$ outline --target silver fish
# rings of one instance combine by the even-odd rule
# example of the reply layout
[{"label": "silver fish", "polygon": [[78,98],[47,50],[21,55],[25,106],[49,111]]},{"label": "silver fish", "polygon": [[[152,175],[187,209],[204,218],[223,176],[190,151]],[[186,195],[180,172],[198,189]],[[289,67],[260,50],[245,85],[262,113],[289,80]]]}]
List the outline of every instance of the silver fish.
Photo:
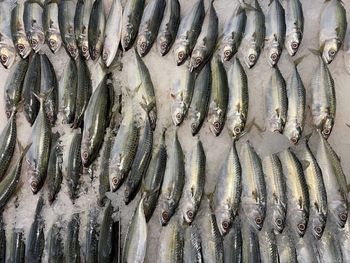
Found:
[{"label": "silver fish", "polygon": [[350,27],[347,28],[346,38],[344,44],[344,60],[345,68],[348,74],[350,74]]},{"label": "silver fish", "polygon": [[242,242],[242,237],[241,224],[239,218],[237,217],[234,221],[230,231],[228,233],[224,238],[224,262],[242,263],[243,262],[242,253],[242,246],[243,246]]},{"label": "silver fish", "polygon": [[105,27],[106,21],[104,5],[102,0],[95,0],[92,7],[89,24],[88,33],[89,50],[91,59],[96,60],[100,57],[103,47],[105,35]]},{"label": "silver fish", "polygon": [[263,232],[262,232],[259,238],[260,254],[262,263],[278,263],[280,262],[279,257],[277,245],[276,237],[273,230],[267,230]]},{"label": "silver fish", "polygon": [[252,226],[245,222],[245,223],[242,224],[242,237],[243,243],[242,241],[243,247],[242,252],[243,262],[255,263],[256,262],[261,262],[260,249],[259,243],[258,236]]},{"label": "silver fish", "polygon": [[7,69],[11,68],[15,61],[16,55],[16,50],[14,45],[12,41],[11,32],[10,21],[11,19],[9,9],[10,7],[8,3],[4,1],[0,3],[0,63],[5,67],[3,68]]},{"label": "silver fish", "polygon": [[24,24],[27,37],[28,40],[33,50],[37,53],[43,47],[45,40],[42,17],[43,13],[43,9],[42,5],[39,1],[33,0],[29,0],[24,3],[24,15],[23,13],[24,20]]},{"label": "silver fish", "polygon": [[68,64],[65,69],[63,73],[61,82],[63,87],[62,86],[63,92],[63,110],[62,110],[65,118],[65,122],[69,124],[74,122],[75,115],[76,109],[77,87],[78,79],[77,66],[75,62],[72,58],[70,58]]},{"label": "silver fish", "polygon": [[328,230],[328,231],[324,233],[321,239],[317,242],[316,246],[317,254],[317,258],[319,263],[325,263],[334,262],[341,263],[346,261],[343,261],[343,257],[338,237],[335,234]]},{"label": "silver fish", "polygon": [[302,5],[299,0],[288,0],[286,2],[285,9],[286,31],[285,46],[288,52],[291,56],[295,55],[301,43],[303,37],[304,25],[304,19]]},{"label": "silver fish", "polygon": [[344,261],[344,262],[348,262],[350,259],[350,221],[348,221],[340,234],[340,244]]},{"label": "silver fish", "polygon": [[43,25],[45,36],[46,41],[50,49],[53,53],[56,53],[60,48],[62,44],[62,41],[59,28],[58,19],[58,1],[56,0],[50,0],[45,3],[44,7],[43,16]]},{"label": "silver fish", "polygon": [[202,253],[202,249],[200,231],[197,225],[193,224],[195,225],[188,226],[185,230],[184,247],[183,258],[183,262],[186,263],[200,263],[204,262],[203,256]]},{"label": "silver fish", "polygon": [[295,245],[293,240],[289,233],[285,233],[289,231],[285,231],[282,235],[276,235],[278,248],[278,251],[280,259],[280,263],[297,263],[297,253]]},{"label": "silver fish", "polygon": [[296,243],[297,261],[299,263],[318,263],[314,250],[313,245],[310,239],[308,239],[305,235],[303,238],[299,239],[297,245]]}]

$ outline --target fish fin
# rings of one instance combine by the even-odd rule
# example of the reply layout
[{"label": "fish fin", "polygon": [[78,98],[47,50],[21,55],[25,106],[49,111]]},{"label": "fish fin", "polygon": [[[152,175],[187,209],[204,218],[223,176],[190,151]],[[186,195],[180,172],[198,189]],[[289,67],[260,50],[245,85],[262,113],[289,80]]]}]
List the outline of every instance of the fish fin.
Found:
[{"label": "fish fin", "polygon": [[45,102],[46,100],[50,95],[54,89],[55,88],[51,88],[50,90],[45,93],[41,94],[37,94],[34,92],[31,93],[41,102]]},{"label": "fish fin", "polygon": [[215,189],[213,192],[209,193],[205,193],[205,195],[208,201],[209,205],[210,211],[214,211],[214,197]]},{"label": "fish fin", "polygon": [[257,9],[250,4],[245,3],[245,1],[243,0],[239,0],[239,2],[242,8],[246,10],[255,11],[257,11]]},{"label": "fish fin", "polygon": [[313,49],[314,48],[309,48],[309,51],[313,54],[320,57],[322,53],[321,50]]},{"label": "fish fin", "polygon": [[308,56],[310,54],[305,54],[296,59],[294,61],[295,66],[297,66],[302,62],[304,58]]}]

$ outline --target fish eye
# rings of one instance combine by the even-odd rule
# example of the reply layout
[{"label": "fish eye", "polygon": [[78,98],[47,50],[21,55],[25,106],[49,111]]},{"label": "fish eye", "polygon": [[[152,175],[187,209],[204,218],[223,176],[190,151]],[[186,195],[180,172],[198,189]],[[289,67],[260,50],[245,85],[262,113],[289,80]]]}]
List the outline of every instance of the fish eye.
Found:
[{"label": "fish eye", "polygon": [[327,128],[323,130],[323,132],[325,135],[329,135],[330,133],[330,129]]},{"label": "fish eye", "polygon": [[347,213],[342,213],[339,215],[339,219],[344,222],[347,220]]},{"label": "fish eye", "polygon": [[275,220],[275,221],[277,225],[278,226],[282,226],[283,222],[282,219],[278,218]]},{"label": "fish eye", "polygon": [[108,53],[105,51],[104,50],[102,57],[102,58],[105,62],[108,58]]},{"label": "fish eye", "polygon": [[50,39],[49,42],[50,46],[55,46],[56,45],[56,41],[54,39]]},{"label": "fish eye", "polygon": [[180,60],[184,59],[185,54],[183,53],[185,52],[181,51],[178,53],[178,59]]},{"label": "fish eye", "polygon": [[197,129],[197,125],[194,123],[192,123],[191,126],[192,131],[195,131]]},{"label": "fish eye", "polygon": [[299,230],[299,231],[303,232],[304,231],[306,227],[305,224],[301,223],[297,225],[297,226]]},{"label": "fish eye", "polygon": [[255,222],[257,225],[261,225],[262,223],[262,219],[259,217],[258,216],[255,220]]},{"label": "fish eye", "polygon": [[202,61],[203,61],[201,57],[199,57],[195,59],[196,66],[197,65],[198,65],[202,63]]},{"label": "fish eye", "polygon": [[32,181],[31,184],[30,183],[32,189],[35,190],[37,189],[38,185],[37,181]]},{"label": "fish eye", "polygon": [[112,183],[114,186],[118,185],[119,181],[117,177],[113,177],[112,179]]},{"label": "fish eye", "polygon": [[33,40],[31,42],[33,46],[36,46],[38,43],[39,42],[35,39],[31,39]]},{"label": "fish eye", "polygon": [[254,62],[256,60],[256,56],[253,54],[251,54],[251,56],[250,54],[248,58],[250,62]]},{"label": "fish eye", "polygon": [[8,119],[9,118],[11,117],[11,112],[10,111],[6,111],[6,115]]},{"label": "fish eye", "polygon": [[231,56],[231,51],[230,50],[226,50],[225,52],[224,50],[224,57],[227,58]]},{"label": "fish eye", "polygon": [[88,47],[87,46],[83,46],[82,49],[83,54],[84,53],[88,52]]},{"label": "fish eye", "polygon": [[241,133],[241,128],[239,127],[235,127],[234,130],[236,134]]},{"label": "fish eye", "polygon": [[3,54],[3,55],[0,56],[0,59],[2,63],[6,63],[8,59],[8,56]]},{"label": "fish eye", "polygon": [[230,225],[229,222],[225,221],[223,221],[222,224],[223,229],[226,230],[228,229]]},{"label": "fish eye", "polygon": [[17,47],[20,52],[22,52],[25,48],[26,47],[22,44],[17,44]]},{"label": "fish eye", "polygon": [[187,210],[187,214],[186,212],[188,218],[191,220],[192,220],[194,215],[192,211],[190,209],[188,212]]},{"label": "fish eye", "polygon": [[214,121],[214,125],[213,123],[215,129],[219,130],[218,129],[220,128],[220,124],[217,120],[215,123]]},{"label": "fish eye", "polygon": [[330,49],[328,53],[330,57],[334,57],[336,53],[337,52],[333,49]]},{"label": "fish eye", "polygon": [[163,211],[161,215],[163,220],[164,222],[165,220],[165,222],[169,220],[169,213],[167,211]]},{"label": "fish eye", "polygon": [[292,49],[297,49],[299,47],[299,43],[295,41],[294,40],[291,44]]},{"label": "fish eye", "polygon": [[292,137],[291,140],[292,143],[295,144],[299,141],[298,140],[296,137]]},{"label": "fish eye", "polygon": [[318,226],[319,227],[315,227],[314,229],[317,234],[321,234],[322,230],[322,228]]},{"label": "fish eye", "polygon": [[181,113],[177,113],[176,115],[176,119],[179,120],[183,119],[182,118],[182,114]]},{"label": "fish eye", "polygon": [[276,61],[278,57],[277,53],[273,53],[272,55],[271,53],[271,60],[275,62]]},{"label": "fish eye", "polygon": [[86,160],[88,159],[89,155],[87,151],[84,151],[82,155],[83,159]]}]

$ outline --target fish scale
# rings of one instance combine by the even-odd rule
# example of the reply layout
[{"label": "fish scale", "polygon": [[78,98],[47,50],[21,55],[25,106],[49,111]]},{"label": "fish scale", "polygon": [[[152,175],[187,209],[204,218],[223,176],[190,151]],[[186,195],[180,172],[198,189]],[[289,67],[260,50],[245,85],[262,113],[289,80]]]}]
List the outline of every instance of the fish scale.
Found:
[{"label": "fish scale", "polygon": [[243,243],[242,253],[242,257],[245,263],[246,262],[252,262],[250,263],[257,262],[261,262],[260,249],[258,237],[257,235],[250,225],[246,223],[243,223],[242,230],[242,234],[243,240],[242,245]]},{"label": "fish scale", "polygon": [[261,254],[261,262],[272,263],[278,263],[280,262],[278,250],[277,246],[276,237],[273,231],[266,230],[260,235],[259,239],[259,243]]}]

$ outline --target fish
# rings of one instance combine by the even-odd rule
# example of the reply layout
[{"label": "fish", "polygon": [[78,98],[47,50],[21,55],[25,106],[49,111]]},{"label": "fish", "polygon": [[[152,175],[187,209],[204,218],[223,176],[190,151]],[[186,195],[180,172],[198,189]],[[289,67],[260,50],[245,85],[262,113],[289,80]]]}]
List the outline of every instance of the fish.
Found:
[{"label": "fish", "polygon": [[198,37],[195,45],[192,52],[189,67],[189,71],[193,71],[202,67],[211,57],[214,52],[215,47],[217,42],[218,34],[218,18],[215,9],[213,5],[214,0],[212,0],[209,9],[206,14],[202,26],[201,31]]},{"label": "fish", "polygon": [[160,222],[162,226],[167,225],[169,221],[174,214],[176,209],[178,206],[183,190],[184,185],[185,177],[184,156],[182,148],[178,138],[177,130],[176,129],[173,142],[172,149],[169,153],[169,157],[166,168],[159,201],[159,205],[161,209],[160,216]]},{"label": "fish", "polygon": [[235,139],[242,135],[245,128],[248,116],[249,96],[248,87],[247,76],[240,62],[236,56],[232,64],[231,64],[227,73],[229,94],[228,105],[227,120],[227,124],[229,132],[234,139]]},{"label": "fish", "polygon": [[151,0],[145,7],[141,21],[137,38],[137,50],[140,56],[143,57],[149,52],[156,38],[163,16],[166,3],[165,0]]},{"label": "fish", "polygon": [[0,223],[0,261],[2,262],[6,262],[6,227],[3,220],[3,216],[1,214]]},{"label": "fish", "polygon": [[250,141],[244,143],[242,149],[242,153],[240,159],[242,166],[242,194],[241,205],[249,223],[255,229],[259,231],[262,229],[265,220],[266,214],[266,206],[267,198],[266,187],[263,170],[260,158],[253,147]]},{"label": "fish", "polygon": [[344,43],[344,62],[345,68],[348,74],[350,74],[350,27],[347,27],[347,31],[346,36]]},{"label": "fish", "polygon": [[64,262],[78,263],[82,262],[80,260],[80,244],[79,239],[80,221],[80,217],[78,213],[74,213],[76,214],[73,214],[69,222],[68,223],[67,230],[67,234],[64,251]]},{"label": "fish", "polygon": [[60,0],[58,8],[58,17],[59,27],[63,44],[65,49],[67,53],[73,60],[77,59],[79,54],[77,45],[75,37],[74,24],[76,8],[76,2],[73,0]]},{"label": "fish", "polygon": [[290,221],[291,230],[296,232],[299,237],[303,237],[304,236],[308,226],[310,207],[310,201],[308,188],[303,170],[302,165],[293,152],[288,148],[282,152],[280,156],[284,167],[283,171],[284,173],[286,182],[288,199],[288,214],[291,214],[292,216],[288,218]]},{"label": "fish", "polygon": [[347,182],[346,177],[343,171],[340,160],[338,156],[329,143],[319,133],[319,141],[316,154],[316,159],[321,169],[324,183],[327,195],[328,213],[328,219],[336,223],[334,224],[340,228],[344,228],[348,217],[349,206],[347,196],[348,193],[347,188]]},{"label": "fish", "polygon": [[[109,108],[111,103],[111,99],[109,96],[109,89],[107,85],[107,80],[108,82],[107,76],[102,79],[100,83],[94,91],[89,101],[85,111],[84,118],[83,135],[81,151],[81,158],[85,167],[90,166],[97,157],[102,145],[103,141],[103,137],[106,129],[108,125],[107,121],[109,113]],[[84,85],[81,85],[81,88],[84,88]]]},{"label": "fish", "polygon": [[60,49],[62,45],[62,41],[60,31],[58,19],[58,0],[49,0],[45,2],[43,12],[43,26],[45,38],[46,42],[50,49],[53,54],[57,53],[59,49]]},{"label": "fish", "polygon": [[32,144],[27,154],[27,161],[28,165],[26,173],[28,177],[31,190],[33,194],[37,194],[40,190],[43,185],[46,178],[49,159],[52,133],[50,124],[44,109],[45,102],[49,93],[41,95],[36,95],[40,101],[40,110],[36,119],[33,125],[31,139]]},{"label": "fish", "polygon": [[266,123],[268,131],[279,133],[283,133],[284,128],[286,123],[288,111],[288,100],[285,80],[284,79],[278,67],[276,66],[272,68],[272,71],[268,85],[266,87],[265,109],[266,113]]},{"label": "fish", "polygon": [[22,59],[26,59],[29,55],[31,52],[31,47],[29,42],[27,38],[24,21],[24,2],[17,2],[15,7],[11,10],[11,19],[10,23],[12,40],[17,52],[20,56]]},{"label": "fish", "polygon": [[62,233],[61,234],[62,229],[63,228],[59,226],[59,222],[55,222],[50,228],[46,242],[47,242],[48,262],[51,263],[58,263],[63,262],[63,258],[64,254],[63,255],[64,250]]},{"label": "fish", "polygon": [[289,233],[285,233],[288,231],[286,231],[281,235],[276,235],[277,241],[278,250],[280,261],[282,263],[296,263],[298,262],[297,257],[297,253],[295,245],[293,240]]},{"label": "fish", "polygon": [[98,231],[97,229],[98,225],[97,220],[98,215],[96,210],[92,209],[89,213],[88,218],[88,222],[86,228],[85,241],[86,239],[85,246],[85,262],[88,263],[97,263],[98,261],[98,244],[99,240],[98,239]]},{"label": "fish", "polygon": [[242,189],[242,170],[236,147],[236,142],[232,140],[230,149],[224,162],[220,169],[218,179],[216,183],[214,194],[214,212],[220,233],[224,236],[229,232],[234,222],[234,219],[237,217],[240,206],[241,197]]},{"label": "fish", "polygon": [[0,181],[0,210],[3,210],[5,206],[15,191],[19,181],[21,173],[21,171],[23,160],[30,146],[29,144],[26,148],[22,149],[21,155],[20,156],[17,160],[14,166],[8,175]]},{"label": "fish", "polygon": [[163,18],[158,31],[157,44],[158,49],[161,56],[165,56],[171,48],[175,40],[179,26],[180,22],[180,5],[178,0],[167,0],[164,13]]},{"label": "fish", "polygon": [[48,200],[50,205],[56,200],[57,196],[61,189],[61,186],[63,178],[62,170],[63,156],[63,148],[61,144],[61,140],[59,138],[59,133],[52,134],[52,138],[50,154],[47,171],[47,176],[48,196]]},{"label": "fish", "polygon": [[276,238],[275,234],[273,230],[266,230],[260,235],[259,242],[260,250],[261,262],[273,262],[278,263],[280,262],[277,244]]},{"label": "fish", "polygon": [[343,230],[340,234],[340,239],[339,241],[341,249],[344,262],[348,262],[346,261],[350,260],[350,252],[349,248],[350,240],[350,221],[348,221],[345,226]]},{"label": "fish", "polygon": [[312,244],[311,240],[306,238],[306,235],[304,238],[300,239],[296,245],[297,258],[297,262],[304,263],[314,263],[318,262],[316,254],[318,254],[313,250],[315,249],[313,244]]},{"label": "fish", "polygon": [[210,100],[208,114],[208,121],[211,125],[209,127],[211,131],[215,136],[219,136],[224,127],[227,112],[229,96],[229,92],[228,81],[226,71],[222,63],[219,59],[220,58],[214,57],[211,62],[211,79],[212,79]]},{"label": "fish", "polygon": [[90,56],[92,60],[96,60],[100,57],[103,47],[105,32],[106,20],[104,7],[103,2],[102,0],[96,0],[93,4],[91,13],[90,18],[88,30],[88,36],[89,48]]},{"label": "fish", "polygon": [[138,145],[139,137],[139,129],[136,125],[134,114],[131,105],[125,112],[117,135],[114,141],[110,155],[109,168],[109,176],[111,191],[115,191],[120,188],[122,184],[127,176],[131,168],[133,161],[135,157]]},{"label": "fish", "polygon": [[192,150],[190,164],[190,168],[189,172],[185,174],[185,182],[183,190],[182,199],[181,211],[183,219],[187,224],[191,224],[195,218],[199,209],[200,204],[204,190],[206,170],[206,156],[203,147],[202,143],[197,136],[196,144]]},{"label": "fish", "polygon": [[284,133],[292,144],[297,144],[301,138],[304,127],[305,114],[306,98],[306,92],[302,81],[298,72],[297,67],[299,62],[298,60],[294,63],[293,72],[287,84],[287,90],[288,106],[287,117],[285,126]]},{"label": "fish", "polygon": [[148,232],[146,218],[145,219],[143,200],[144,202],[144,195],[140,201],[129,224],[126,234],[125,240],[123,248],[123,255],[122,262],[129,262],[140,263],[144,262],[146,254]]},{"label": "fish", "polygon": [[244,9],[241,4],[236,4],[226,21],[224,26],[223,35],[221,38],[220,45],[219,44],[220,55],[222,62],[226,61],[230,61],[232,57],[236,54],[240,45],[243,36],[247,18],[246,13]]},{"label": "fish", "polygon": [[344,262],[342,252],[340,246],[339,239],[330,231],[326,231],[316,245],[317,255],[318,262],[322,263],[333,262]]},{"label": "fish", "polygon": [[308,167],[304,168],[304,173],[309,192],[310,206],[310,220],[312,233],[316,240],[321,238],[326,225],[327,219],[328,210],[327,201],[327,194],[322,171],[309,147],[307,139],[305,142],[305,149],[303,155],[303,160],[308,163]]},{"label": "fish", "polygon": [[247,223],[243,223],[242,230],[242,252],[242,257],[245,263],[246,262],[261,262],[260,247],[257,233],[256,233],[252,227],[252,226]]},{"label": "fish", "polygon": [[130,0],[132,1],[128,1],[124,7],[123,15],[122,19],[121,42],[122,48],[124,52],[129,50],[132,46],[133,45],[137,35],[142,16],[145,3],[145,0]]},{"label": "fish", "polygon": [[183,258],[183,262],[186,263],[200,263],[204,261],[202,253],[202,249],[200,231],[198,226],[194,224],[189,226],[185,229],[184,239]]},{"label": "fish", "polygon": [[187,60],[196,44],[196,42],[201,32],[203,22],[205,17],[204,2],[203,0],[197,0],[193,5],[186,13],[181,20],[178,29],[177,35],[173,46],[173,50],[175,58],[176,64],[179,66],[183,64]]},{"label": "fish", "polygon": [[161,189],[165,172],[167,159],[167,151],[165,141],[165,131],[164,129],[159,143],[157,147],[154,147],[151,160],[144,178],[143,184],[144,191],[146,194],[144,201],[144,209],[146,221],[149,221],[152,216],[157,204]]},{"label": "fish", "polygon": [[175,80],[172,85],[171,90],[172,106],[171,104],[172,119],[175,126],[179,126],[183,121],[187,113],[191,103],[195,86],[196,76],[194,72],[190,72],[186,67],[181,67],[179,74],[180,77]]},{"label": "fish", "polygon": [[28,67],[29,63],[29,59],[23,59],[19,61],[11,71],[9,75],[6,80],[5,86],[4,88],[5,92],[4,96],[5,100],[5,111],[7,118],[10,118],[14,109],[17,108],[21,100],[22,89],[23,87],[24,81]]},{"label": "fish", "polygon": [[141,182],[145,176],[150,161],[152,156],[153,140],[153,134],[148,117],[146,117],[144,127],[143,134],[139,141],[139,146],[138,144],[137,150],[134,161],[131,167],[130,173],[126,181],[126,184],[124,192],[124,201],[127,206],[133,199],[134,199],[138,192],[140,187]]},{"label": "fish", "polygon": [[211,72],[210,63],[206,63],[203,68],[200,72],[196,79],[192,98],[191,103],[189,110],[190,127],[192,135],[195,136],[200,130],[202,126],[208,111],[209,102],[210,98],[211,82]]},{"label": "fish", "polygon": [[29,42],[31,46],[35,53],[37,53],[41,50],[44,45],[45,41],[45,37],[42,18],[43,14],[43,7],[42,3],[36,0],[30,0],[24,2],[24,9],[23,18],[25,31]]},{"label": "fish", "polygon": [[270,0],[270,1],[266,16],[266,44],[265,44],[267,51],[267,60],[270,66],[273,67],[277,64],[281,55],[284,45],[286,31],[285,12],[279,0]]},{"label": "fish", "polygon": [[322,135],[327,139],[330,135],[332,131],[334,124],[336,112],[336,97],[334,81],[327,65],[318,53],[314,53],[318,56],[320,63],[313,75],[311,81],[311,85],[312,103],[311,107],[313,122],[317,129],[321,131]]},{"label": "fish", "polygon": [[237,217],[234,221],[230,231],[225,235],[223,243],[224,247],[224,262],[232,262],[239,263],[243,262],[242,255],[242,232],[240,226],[240,221]]},{"label": "fish", "polygon": [[[260,6],[257,0],[252,1],[252,5],[245,9],[247,18],[246,22],[245,31],[241,44],[244,62],[248,68],[252,68],[257,62],[264,44],[265,38],[265,18]],[[247,7],[244,4],[243,7]]]},{"label": "fish", "polygon": [[285,227],[286,221],[288,200],[287,199],[287,192],[286,183],[284,177],[282,165],[280,160],[277,154],[272,154],[263,158],[262,164],[263,166],[263,170],[265,175],[268,192],[271,193],[270,202],[270,209],[271,213],[267,216],[272,216],[271,221],[274,229],[278,233],[282,233]]},{"label": "fish", "polygon": [[69,195],[72,201],[74,202],[74,201],[78,196],[78,191],[80,184],[80,178],[83,173],[83,165],[81,155],[81,150],[82,134],[80,130],[79,130],[77,131],[76,131],[72,139],[69,150],[67,169],[67,180],[69,191]]},{"label": "fish", "polygon": [[319,41],[319,46],[322,53],[322,57],[325,63],[329,64],[333,61],[344,41],[345,36],[347,27],[347,22],[346,11],[343,2],[339,0],[327,0],[324,8],[321,14],[320,22]]},{"label": "fish", "polygon": [[121,38],[122,22],[122,15],[123,9],[120,0],[113,0],[112,5],[108,17],[106,21],[105,32],[105,36],[102,54],[102,59],[107,67],[111,65],[117,53],[119,46]]},{"label": "fish", "polygon": [[63,92],[63,112],[65,119],[64,121],[69,124],[73,123],[75,118],[77,93],[78,77],[77,68],[76,64],[74,60],[70,58],[68,64],[65,69],[63,73],[61,82],[63,87],[62,86]]},{"label": "fish", "polygon": [[24,79],[22,91],[22,98],[24,105],[24,114],[26,119],[29,123],[32,126],[38,114],[40,106],[38,100],[33,93],[39,93],[41,84],[40,82],[41,76],[41,60],[39,54],[34,54],[30,60],[28,68]]},{"label": "fish", "polygon": [[42,209],[44,205],[44,201],[42,196],[40,196],[38,200],[35,212],[34,219],[31,225],[26,241],[25,252],[25,262],[40,263],[42,260],[42,258],[44,250],[45,245],[44,228],[44,221],[42,215],[41,216]]},{"label": "fish", "polygon": [[10,253],[10,255],[11,263],[24,263],[25,261],[25,245],[24,230],[22,229],[14,229],[13,232],[11,240]]},{"label": "fish", "polygon": [[285,2],[285,20],[286,28],[285,47],[290,56],[294,56],[297,52],[302,41],[304,29],[304,18],[302,5],[299,0],[291,0]]},{"label": "fish", "polygon": [[45,54],[40,54],[41,62],[41,72],[40,77],[41,75],[40,86],[40,93],[44,94],[48,93],[44,106],[47,117],[51,125],[54,126],[57,118],[58,108],[59,99],[58,98],[58,83],[53,65]]},{"label": "fish", "polygon": [[166,227],[162,228],[159,239],[159,245],[157,263],[170,262],[175,263],[179,263],[183,262],[184,246],[184,236],[183,229],[179,221],[173,218]]},{"label": "fish", "polygon": [[88,37],[89,26],[90,20],[90,16],[93,4],[93,0],[78,0],[77,2],[75,14],[74,19],[74,28],[75,38],[79,52],[81,55],[85,60],[89,60],[90,58],[90,51]]},{"label": "fish", "polygon": [[13,42],[12,41],[12,37],[11,26],[9,26],[11,23],[11,12],[8,11],[12,8],[10,7],[12,7],[10,2],[1,2],[0,7],[0,62],[5,69],[9,69],[14,65],[16,58],[16,50]]}]

